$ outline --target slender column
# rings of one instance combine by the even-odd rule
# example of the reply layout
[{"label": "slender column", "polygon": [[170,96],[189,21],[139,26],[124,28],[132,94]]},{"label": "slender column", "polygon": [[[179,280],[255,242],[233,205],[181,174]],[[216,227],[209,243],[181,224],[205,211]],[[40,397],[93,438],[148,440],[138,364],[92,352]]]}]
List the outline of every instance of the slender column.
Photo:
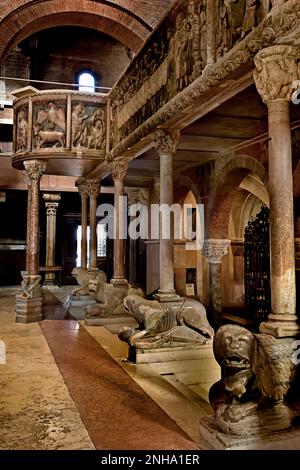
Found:
[{"label": "slender column", "polygon": [[[174,285],[174,262],[173,229],[172,218],[163,217],[160,211],[160,288],[157,297],[160,301],[176,300],[179,296],[176,293]],[[155,147],[160,159],[160,205],[165,204],[170,207],[173,205],[173,156],[176,152],[177,147],[180,136],[179,132],[175,131],[171,134],[166,133],[163,129],[158,129],[155,135]],[[167,239],[163,238],[167,232],[171,236]]]},{"label": "slender column", "polygon": [[28,176],[27,172],[25,170],[24,173],[24,181],[27,186],[28,190],[27,201],[27,216],[26,237],[26,271],[28,274],[28,253],[29,253],[28,249],[29,245],[30,227],[30,223],[31,205],[31,197],[32,191],[31,184],[31,180]]},{"label": "slender column", "polygon": [[127,173],[128,167],[128,161],[113,161],[112,176],[114,181],[115,191],[114,201],[115,209],[115,227],[114,250],[114,274],[111,282],[115,284],[124,284],[127,282],[125,278],[124,246],[124,238],[122,238],[122,229],[124,226],[124,218],[126,215],[122,209],[121,198],[124,193],[124,179]]},{"label": "slender column", "polygon": [[[43,194],[43,198],[45,203],[47,218],[46,246],[46,267],[50,268],[55,266],[55,257],[56,235],[56,216],[59,203],[62,197],[58,194]],[[49,285],[55,284],[55,272],[50,272],[45,274],[45,283]]]},{"label": "slender column", "polygon": [[[126,193],[128,197],[128,205],[129,207],[133,205],[139,205],[148,206],[149,192],[147,189],[127,189]],[[134,238],[130,238],[129,245],[129,279],[128,279],[130,283],[137,283],[136,274],[136,264],[137,260],[136,258],[137,244],[137,240]],[[136,215],[131,215],[129,218],[131,223],[136,217]]]},{"label": "slender column", "polygon": [[96,219],[97,201],[97,197],[100,193],[100,181],[97,179],[93,179],[91,180],[87,180],[87,189],[90,200],[90,250],[89,271],[94,272],[98,271],[97,260],[97,228]]},{"label": "slender column", "polygon": [[204,255],[208,258],[209,266],[209,302],[216,326],[217,327],[221,326],[222,298],[222,257],[228,253],[228,248],[231,242],[230,240],[222,239],[208,239],[204,241],[203,251]]},{"label": "slender column", "polygon": [[292,336],[297,334],[300,330],[297,324],[296,307],[295,262],[293,208],[293,184],[289,103],[292,97],[293,90],[292,83],[299,78],[298,68],[299,53],[296,47],[280,45],[267,48],[260,51],[255,58],[256,69],[254,75],[257,90],[268,107],[269,137],[269,179],[270,213],[271,305],[271,311],[268,321],[261,324],[260,331],[272,334],[276,337]]},{"label": "slender column", "polygon": [[31,208],[30,221],[28,225],[29,231],[28,242],[28,271],[29,275],[38,275],[39,271],[39,262],[38,258],[39,250],[39,201],[40,181],[41,175],[45,172],[46,168],[46,163],[38,160],[32,160],[28,161],[23,162],[28,175],[31,181],[31,202],[30,206]]},{"label": "slender column", "polygon": [[80,194],[81,198],[81,266],[82,270],[87,270],[87,202],[88,198],[87,189],[87,185],[85,181],[78,186],[78,190]]},{"label": "slender column", "polygon": [[30,179],[29,190],[29,206],[28,211],[29,219],[27,222],[27,272],[22,273],[23,280],[21,284],[21,289],[17,290],[16,301],[16,323],[28,323],[42,320],[42,298],[41,294],[38,256],[39,252],[39,199],[40,179],[46,168],[46,163],[38,160],[30,160],[23,163],[26,170],[29,181]]}]

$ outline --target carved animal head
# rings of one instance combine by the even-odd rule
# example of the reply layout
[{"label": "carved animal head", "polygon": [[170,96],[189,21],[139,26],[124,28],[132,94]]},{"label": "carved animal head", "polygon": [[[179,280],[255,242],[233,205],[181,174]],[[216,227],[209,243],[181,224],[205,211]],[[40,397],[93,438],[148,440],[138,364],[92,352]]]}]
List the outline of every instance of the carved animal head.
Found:
[{"label": "carved animal head", "polygon": [[246,329],[237,325],[224,325],[216,332],[213,347],[215,356],[217,361],[224,370],[228,370],[232,372],[244,369],[250,369],[254,350],[255,338],[253,334]]}]

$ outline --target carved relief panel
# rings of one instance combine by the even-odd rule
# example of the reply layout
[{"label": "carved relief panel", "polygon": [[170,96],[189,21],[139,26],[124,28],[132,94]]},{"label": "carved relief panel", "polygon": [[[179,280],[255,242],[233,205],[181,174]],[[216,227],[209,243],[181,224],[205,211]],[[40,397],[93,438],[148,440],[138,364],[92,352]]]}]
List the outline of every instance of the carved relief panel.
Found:
[{"label": "carved relief panel", "polygon": [[37,149],[46,148],[61,148],[65,147],[66,131],[66,102],[62,101],[50,101],[46,103],[34,103],[33,108],[33,148]]},{"label": "carved relief panel", "polygon": [[27,150],[28,144],[28,106],[25,106],[18,109],[16,117],[16,152],[23,151]]},{"label": "carved relief panel", "polygon": [[73,102],[72,105],[71,132],[71,139],[72,147],[83,148],[94,150],[105,150],[106,140],[106,131],[105,106],[91,106],[79,101],[80,102]]}]

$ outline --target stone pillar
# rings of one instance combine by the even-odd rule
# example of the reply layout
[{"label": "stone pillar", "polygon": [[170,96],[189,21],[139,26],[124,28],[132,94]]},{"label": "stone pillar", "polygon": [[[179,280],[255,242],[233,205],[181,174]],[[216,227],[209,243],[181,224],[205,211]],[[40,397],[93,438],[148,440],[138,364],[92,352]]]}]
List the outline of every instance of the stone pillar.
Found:
[{"label": "stone pillar", "polygon": [[39,201],[40,179],[46,168],[46,163],[38,160],[29,160],[24,162],[24,166],[31,184],[28,186],[30,206],[30,216],[27,222],[27,241],[28,245],[27,249],[28,255],[27,260],[27,272],[22,273],[23,280],[21,284],[21,289],[17,290],[16,301],[16,322],[21,323],[28,323],[41,320],[42,316],[42,300],[40,282],[41,278],[39,274],[39,261],[38,257],[39,253]]},{"label": "stone pillar", "polygon": [[[170,301],[180,299],[175,290],[174,281],[174,263],[173,228],[172,217],[164,218],[160,212],[160,288],[156,298],[160,301]],[[155,147],[160,159],[160,204],[167,204],[170,208],[173,204],[173,156],[176,152],[180,136],[179,132],[175,131],[171,134],[166,133],[163,129],[158,129],[155,135]],[[167,233],[168,230],[170,234],[169,239],[163,239],[163,233]],[[171,224],[170,228],[167,224]]]},{"label": "stone pillar", "polygon": [[[148,206],[149,192],[147,189],[127,189],[126,191],[128,199],[128,206],[136,205],[140,204],[141,205]],[[137,282],[136,275],[136,266],[137,258],[136,260],[137,243],[137,239],[130,238],[129,243],[129,282],[133,284]],[[129,217],[130,222],[137,217],[134,215]]]},{"label": "stone pillar", "polygon": [[27,196],[27,217],[26,238],[26,271],[28,274],[28,261],[29,255],[28,257],[29,251],[29,243],[30,229],[29,227],[30,223],[31,203],[31,196],[32,192],[31,187],[31,180],[28,175],[27,171],[24,171],[24,182],[27,186],[28,190],[27,191],[28,195]]},{"label": "stone pillar", "polygon": [[297,322],[296,309],[295,261],[293,209],[293,183],[291,145],[291,136],[289,106],[293,92],[292,83],[299,78],[298,68],[299,54],[297,47],[280,45],[270,47],[262,50],[256,55],[255,60],[256,69],[254,75],[257,90],[268,107],[269,135],[269,184],[270,206],[270,239],[271,279],[271,311],[268,321],[261,324],[260,331],[271,334],[276,337],[292,336],[300,332]]},{"label": "stone pillar", "polygon": [[209,267],[209,301],[215,323],[217,327],[221,326],[222,300],[222,257],[228,253],[228,248],[231,242],[230,240],[222,239],[207,239],[204,243],[203,250],[204,256],[208,257]]},{"label": "stone pillar", "polygon": [[128,162],[124,161],[114,161],[112,169],[112,176],[114,181],[115,191],[114,195],[115,215],[115,228],[114,251],[114,272],[113,277],[110,281],[114,284],[126,284],[127,282],[125,278],[125,266],[124,257],[125,253],[124,248],[124,240],[121,236],[122,227],[124,226],[124,218],[128,214],[124,214],[121,206],[121,202],[120,198],[124,193],[124,179],[127,173],[128,167]]},{"label": "stone pillar", "polygon": [[87,208],[88,190],[86,182],[83,182],[77,187],[81,197],[81,266],[82,270],[87,271],[87,225],[88,227],[87,219]]},{"label": "stone pillar", "polygon": [[87,180],[87,190],[90,200],[90,248],[89,253],[90,257],[89,264],[89,272],[94,273],[98,272],[97,259],[97,224],[96,219],[97,201],[97,197],[100,193],[100,181],[97,179]]},{"label": "stone pillar", "polygon": [[[49,268],[55,266],[55,257],[56,235],[56,215],[59,203],[62,197],[58,194],[43,194],[43,198],[45,202],[47,218],[46,246],[46,268]],[[55,285],[55,272],[50,272],[45,274],[45,284],[50,285]]]}]

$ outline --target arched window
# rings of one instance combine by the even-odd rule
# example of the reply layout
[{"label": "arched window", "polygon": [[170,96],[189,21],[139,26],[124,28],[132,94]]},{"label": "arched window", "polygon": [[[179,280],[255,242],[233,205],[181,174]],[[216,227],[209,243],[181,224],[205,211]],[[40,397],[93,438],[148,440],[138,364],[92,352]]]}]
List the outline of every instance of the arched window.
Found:
[{"label": "arched window", "polygon": [[79,87],[79,91],[86,92],[90,92],[94,93],[95,91],[95,78],[92,73],[86,72],[82,72],[81,74],[80,72],[78,79]]}]

